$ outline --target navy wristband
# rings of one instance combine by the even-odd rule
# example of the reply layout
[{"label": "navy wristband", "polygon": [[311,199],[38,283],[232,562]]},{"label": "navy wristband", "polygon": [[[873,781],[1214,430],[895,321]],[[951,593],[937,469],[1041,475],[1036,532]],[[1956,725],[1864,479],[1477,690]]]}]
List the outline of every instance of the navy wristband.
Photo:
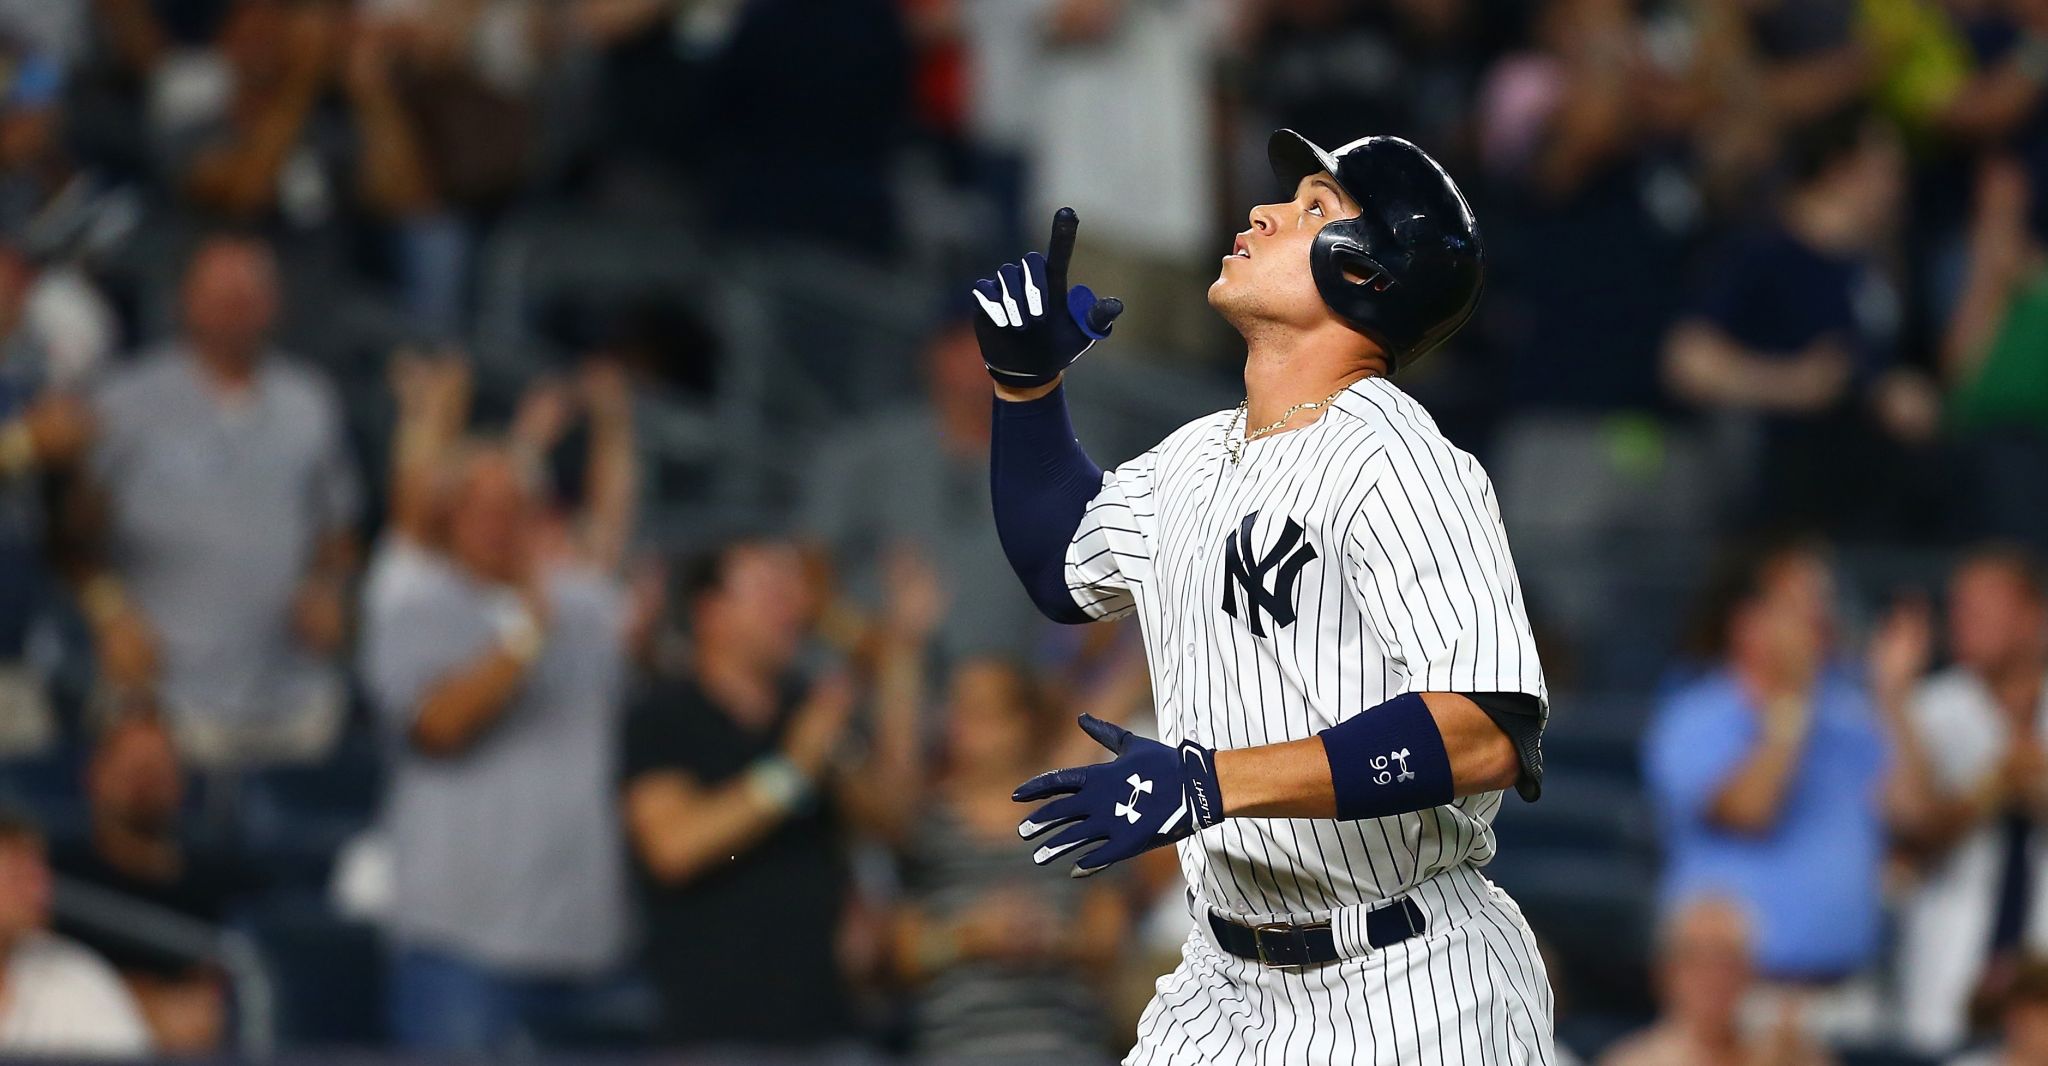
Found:
[{"label": "navy wristband", "polygon": [[1421,695],[1409,692],[1320,732],[1329,761],[1338,820],[1369,819],[1423,810],[1452,802],[1454,795],[1451,763],[1440,732]]}]

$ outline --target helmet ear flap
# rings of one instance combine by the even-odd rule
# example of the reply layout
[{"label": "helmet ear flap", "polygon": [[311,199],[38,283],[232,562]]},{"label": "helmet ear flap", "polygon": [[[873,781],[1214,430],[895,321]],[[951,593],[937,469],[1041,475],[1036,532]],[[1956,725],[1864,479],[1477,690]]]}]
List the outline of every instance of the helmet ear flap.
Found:
[{"label": "helmet ear flap", "polygon": [[1396,284],[1395,274],[1386,265],[1372,256],[1355,232],[1356,223],[1347,221],[1327,224],[1315,243],[1315,251],[1325,264],[1322,270],[1317,271],[1319,283],[1366,289],[1374,293],[1383,293]]}]

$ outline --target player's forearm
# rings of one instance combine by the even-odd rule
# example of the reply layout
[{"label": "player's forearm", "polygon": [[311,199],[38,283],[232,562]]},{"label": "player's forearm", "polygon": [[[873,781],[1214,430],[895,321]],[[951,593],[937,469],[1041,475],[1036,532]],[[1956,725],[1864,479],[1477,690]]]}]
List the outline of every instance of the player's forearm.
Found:
[{"label": "player's forearm", "polygon": [[[1322,736],[1303,740],[1216,752],[1216,769],[1226,817],[1311,818],[1325,819],[1338,817],[1337,792],[1329,753]],[[1520,768],[1512,742],[1472,700],[1457,693],[1425,693],[1422,697],[1443,740],[1451,771],[1454,798],[1507,788],[1514,783]]]},{"label": "player's forearm", "polygon": [[1066,552],[1091,500],[1100,492],[1104,475],[1079,446],[1057,380],[1039,389],[1020,390],[1015,394],[1038,393],[1030,401],[994,401],[990,450],[991,486],[995,523],[1005,555],[1035,605],[1051,620],[1071,624],[1089,621],[1066,584]]}]

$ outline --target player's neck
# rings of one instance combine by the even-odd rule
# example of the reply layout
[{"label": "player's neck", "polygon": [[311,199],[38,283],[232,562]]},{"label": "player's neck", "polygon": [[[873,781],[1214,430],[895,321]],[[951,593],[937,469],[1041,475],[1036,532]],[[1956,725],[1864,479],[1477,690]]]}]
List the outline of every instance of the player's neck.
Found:
[{"label": "player's neck", "polygon": [[[1248,353],[1244,375],[1247,405],[1246,424],[1252,427],[1266,426],[1280,419],[1289,408],[1301,403],[1319,401],[1367,377],[1384,375],[1384,365],[1376,358],[1361,360],[1353,353],[1334,353],[1296,342],[1286,343],[1248,338]],[[1321,414],[1320,410],[1303,411],[1291,418],[1285,428],[1292,429],[1310,424]]]}]

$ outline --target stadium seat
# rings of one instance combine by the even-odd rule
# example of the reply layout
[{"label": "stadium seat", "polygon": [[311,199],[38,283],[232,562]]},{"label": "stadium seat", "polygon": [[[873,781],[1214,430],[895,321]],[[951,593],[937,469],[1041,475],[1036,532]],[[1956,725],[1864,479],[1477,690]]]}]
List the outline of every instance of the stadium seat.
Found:
[{"label": "stadium seat", "polygon": [[318,899],[295,897],[271,901],[251,911],[240,924],[255,941],[271,977],[276,1010],[276,1039],[280,1046],[296,1048],[355,1047],[380,1044],[384,1030],[384,949],[377,931],[366,924],[335,918]]}]

